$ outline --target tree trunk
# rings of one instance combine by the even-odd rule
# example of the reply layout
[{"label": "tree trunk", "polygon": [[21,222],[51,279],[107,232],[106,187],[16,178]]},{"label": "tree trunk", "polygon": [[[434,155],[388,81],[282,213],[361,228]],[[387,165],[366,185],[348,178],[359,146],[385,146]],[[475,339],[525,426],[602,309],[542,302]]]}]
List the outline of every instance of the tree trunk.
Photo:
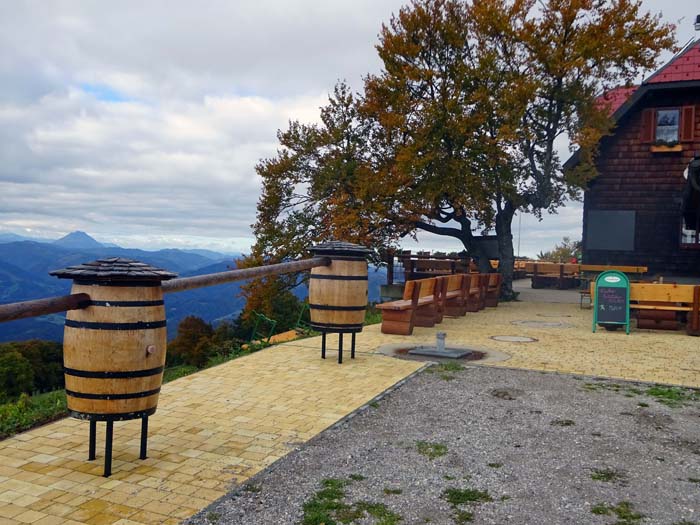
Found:
[{"label": "tree trunk", "polygon": [[499,271],[502,276],[501,299],[508,301],[516,299],[517,295],[513,290],[513,279],[514,257],[512,229],[512,221],[515,211],[514,207],[510,201],[507,200],[502,210],[497,213],[496,218],[496,230],[499,253]]}]

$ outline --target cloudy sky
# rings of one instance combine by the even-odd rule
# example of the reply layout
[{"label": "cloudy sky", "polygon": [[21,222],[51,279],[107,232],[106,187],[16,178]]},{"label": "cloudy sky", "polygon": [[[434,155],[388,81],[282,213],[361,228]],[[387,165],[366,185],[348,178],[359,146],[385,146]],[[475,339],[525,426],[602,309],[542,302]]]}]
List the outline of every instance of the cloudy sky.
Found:
[{"label": "cloudy sky", "polygon": [[[359,89],[363,75],[380,69],[374,48],[380,25],[405,2],[398,0],[208,0],[200,2],[166,0],[111,2],[98,1],[4,1],[0,8],[0,231],[53,239],[80,228],[99,240],[148,249],[164,247],[198,247],[245,252],[252,242],[251,225],[261,184],[253,169],[258,159],[275,155],[277,128],[284,128],[289,120],[317,121],[319,109],[338,78]],[[581,205],[573,204],[540,222],[528,215],[521,218],[521,254],[531,255],[556,243],[565,235],[580,238]],[[678,41],[683,44],[694,35],[692,22],[700,10],[696,0],[645,0],[646,7],[679,24]],[[460,246],[443,238],[424,235],[420,238],[423,249],[452,249]]]}]

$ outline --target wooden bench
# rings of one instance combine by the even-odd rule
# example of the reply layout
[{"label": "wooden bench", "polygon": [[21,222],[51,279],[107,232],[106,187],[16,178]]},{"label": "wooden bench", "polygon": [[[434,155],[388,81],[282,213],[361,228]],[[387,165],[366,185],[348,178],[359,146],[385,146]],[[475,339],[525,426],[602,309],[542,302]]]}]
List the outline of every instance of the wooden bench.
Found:
[{"label": "wooden bench", "polygon": [[444,291],[446,282],[446,278],[430,278],[406,282],[402,300],[383,303],[376,305],[382,312],[382,333],[401,335],[411,335],[414,326],[425,327],[432,327],[437,323],[441,322],[444,314],[444,301],[445,295]]},{"label": "wooden bench", "polygon": [[488,274],[489,278],[488,285],[485,298],[485,306],[490,307],[497,307],[500,295],[502,282],[502,275],[498,273],[492,273]]},{"label": "wooden bench", "polygon": [[[685,319],[688,335],[700,336],[700,285],[687,285],[652,283],[630,283],[630,310],[634,312],[638,328],[676,330],[680,328],[681,319]],[[591,283],[590,288],[591,296],[594,300],[595,283]]]},{"label": "wooden bench", "polygon": [[472,279],[472,275],[468,274],[456,274],[445,278],[446,283],[445,288],[444,311],[444,315],[452,317],[457,317],[465,315],[470,297],[470,287]]}]

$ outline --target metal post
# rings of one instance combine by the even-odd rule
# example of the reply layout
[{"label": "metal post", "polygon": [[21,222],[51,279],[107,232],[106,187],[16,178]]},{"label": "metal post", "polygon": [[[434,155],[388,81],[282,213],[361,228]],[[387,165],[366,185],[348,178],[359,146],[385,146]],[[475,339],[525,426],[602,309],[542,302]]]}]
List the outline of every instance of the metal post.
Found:
[{"label": "metal post", "polygon": [[341,331],[339,334],[339,346],[338,363],[342,365],[343,347],[343,334]]},{"label": "metal post", "polygon": [[106,423],[106,432],[105,449],[104,472],[103,476],[108,478],[111,474],[112,458],[113,425],[113,421],[109,419]]},{"label": "metal post", "polygon": [[89,422],[90,427],[89,430],[89,451],[88,460],[94,460],[96,457],[96,420],[92,419]]},{"label": "metal post", "polygon": [[145,460],[147,457],[147,448],[148,426],[148,415],[142,416],[141,434],[140,459]]},{"label": "metal post", "polygon": [[355,357],[355,348],[356,338],[356,334],[354,331],[351,335],[351,359],[354,359]]},{"label": "metal post", "polygon": [[322,359],[325,359],[326,357],[326,332],[322,332],[322,351],[321,355]]}]

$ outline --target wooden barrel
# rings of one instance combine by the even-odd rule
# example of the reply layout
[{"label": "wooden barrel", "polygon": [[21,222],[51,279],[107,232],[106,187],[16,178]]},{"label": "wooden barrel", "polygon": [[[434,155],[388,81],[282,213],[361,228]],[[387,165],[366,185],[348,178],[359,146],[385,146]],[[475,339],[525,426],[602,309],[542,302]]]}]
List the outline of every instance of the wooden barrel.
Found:
[{"label": "wooden barrel", "polygon": [[[75,268],[52,273],[56,275],[75,278],[71,293],[87,293],[90,297],[89,307],[68,312],[65,323],[64,340],[64,370],[68,409],[72,416],[84,419],[113,421],[137,418],[153,414],[156,409],[161,385],[166,354],[167,340],[165,311],[160,281],[148,273],[158,269],[144,270],[144,264],[122,259],[95,261],[114,265],[116,260],[127,275],[106,280],[105,275],[75,274]],[[146,275],[139,275],[126,270],[134,264]]]},{"label": "wooden barrel", "polygon": [[323,332],[346,333],[360,332],[363,326],[368,294],[367,249],[358,245],[336,241],[332,241],[313,247],[313,255],[329,257],[332,261],[329,266],[314,267],[311,271],[309,289],[310,325],[316,330]]}]

